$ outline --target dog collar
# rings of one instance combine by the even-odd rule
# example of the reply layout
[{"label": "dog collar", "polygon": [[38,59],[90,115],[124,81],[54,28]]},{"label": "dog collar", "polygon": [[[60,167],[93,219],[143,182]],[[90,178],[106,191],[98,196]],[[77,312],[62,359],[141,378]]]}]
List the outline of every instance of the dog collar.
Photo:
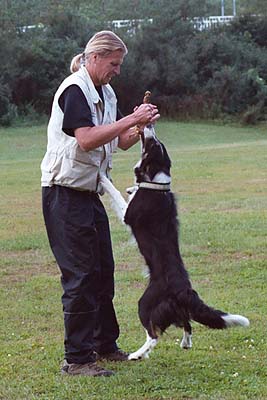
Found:
[{"label": "dog collar", "polygon": [[140,188],[144,188],[152,190],[166,191],[170,191],[170,183],[160,183],[146,182],[142,182],[137,186]]}]

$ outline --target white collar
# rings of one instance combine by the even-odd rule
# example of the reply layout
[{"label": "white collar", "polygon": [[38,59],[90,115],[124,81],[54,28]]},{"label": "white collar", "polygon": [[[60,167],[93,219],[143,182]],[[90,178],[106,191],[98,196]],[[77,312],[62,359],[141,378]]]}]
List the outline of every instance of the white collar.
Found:
[{"label": "white collar", "polygon": [[170,191],[170,182],[168,183],[162,183],[146,182],[142,182],[138,184],[138,188],[144,188],[152,190],[166,191]]}]

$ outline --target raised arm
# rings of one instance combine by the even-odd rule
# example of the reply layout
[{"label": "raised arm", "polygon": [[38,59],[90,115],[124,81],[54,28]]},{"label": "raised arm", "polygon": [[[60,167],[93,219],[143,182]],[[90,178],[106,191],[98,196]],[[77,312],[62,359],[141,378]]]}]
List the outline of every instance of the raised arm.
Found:
[{"label": "raised arm", "polygon": [[84,151],[88,151],[105,144],[109,142],[116,137],[119,136],[119,147],[126,150],[138,141],[139,137],[135,132],[133,128],[137,125],[144,125],[155,122],[160,116],[157,107],[151,104],[143,104],[137,107],[133,113],[111,124],[91,127],[83,127],[75,129],[74,133],[79,145]]}]

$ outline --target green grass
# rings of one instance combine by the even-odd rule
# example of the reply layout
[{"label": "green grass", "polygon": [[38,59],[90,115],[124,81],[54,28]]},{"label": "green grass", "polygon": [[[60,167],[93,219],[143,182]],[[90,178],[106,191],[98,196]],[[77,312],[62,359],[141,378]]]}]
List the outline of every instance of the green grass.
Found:
[{"label": "green grass", "polygon": [[[213,331],[194,323],[193,349],[183,352],[178,345],[183,332],[174,328],[169,329],[147,361],[106,366],[117,372],[114,377],[93,379],[82,377],[71,378],[60,376],[59,368],[63,355],[63,331],[60,277],[48,245],[41,210],[40,179],[40,162],[45,150],[46,135],[44,126],[0,129],[0,383],[0,400],[66,400],[103,399],[107,400],[174,399],[220,399],[234,400],[267,399],[267,338],[266,306],[267,286],[267,126],[249,128],[199,123],[160,122],[157,126],[158,135],[166,144],[172,159],[172,189],[177,194],[180,219],[180,240],[182,253],[194,287],[205,301],[215,307],[247,316],[251,322],[250,328],[221,331]],[[145,337],[137,316],[137,302],[147,284],[142,272],[144,264],[125,227],[121,226],[110,208],[108,199],[103,198],[109,212],[116,265],[116,309],[121,328],[119,344],[125,350],[133,351],[143,344]],[[132,167],[139,158],[139,145],[129,151],[115,154],[113,178],[116,185],[122,192],[133,183]]]}]

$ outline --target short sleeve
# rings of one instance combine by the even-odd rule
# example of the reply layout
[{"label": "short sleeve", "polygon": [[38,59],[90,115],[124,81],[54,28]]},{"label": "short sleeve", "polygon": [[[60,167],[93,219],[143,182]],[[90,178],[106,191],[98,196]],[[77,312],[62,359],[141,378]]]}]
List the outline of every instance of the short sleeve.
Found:
[{"label": "short sleeve", "polygon": [[76,85],[71,85],[64,90],[59,99],[59,105],[64,114],[62,130],[69,136],[74,136],[74,130],[81,127],[91,127],[95,126],[93,122],[90,108],[86,99],[81,89]]}]

